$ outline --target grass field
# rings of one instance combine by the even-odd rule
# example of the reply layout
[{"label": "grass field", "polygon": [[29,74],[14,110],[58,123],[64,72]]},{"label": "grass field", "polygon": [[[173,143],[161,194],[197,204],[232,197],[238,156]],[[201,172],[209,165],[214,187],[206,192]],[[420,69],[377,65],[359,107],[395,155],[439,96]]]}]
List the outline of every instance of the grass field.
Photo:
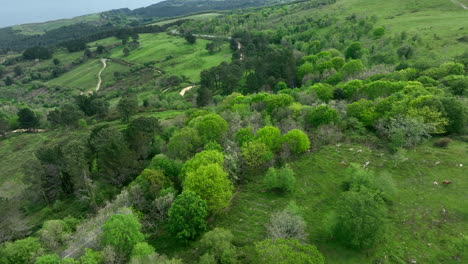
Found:
[{"label": "grass field", "polygon": [[[262,181],[261,175],[257,175],[246,184],[240,186],[238,191],[232,201],[232,205],[216,217],[210,224],[210,228],[221,227],[231,230],[235,236],[234,244],[240,247],[241,257],[249,259],[252,253],[251,244],[266,237],[265,224],[269,222],[271,214],[284,209],[290,201],[294,201],[303,208],[304,217],[307,224],[308,242],[316,245],[326,258],[326,263],[373,263],[373,256],[388,257],[394,261],[389,263],[409,263],[412,259],[420,263],[464,263],[441,255],[448,252],[448,256],[452,256],[454,248],[448,248],[449,242],[462,237],[468,229],[468,181],[466,167],[460,167],[459,164],[468,164],[468,144],[456,141],[447,149],[433,148],[430,142],[407,152],[408,160],[397,165],[390,154],[357,145],[347,145],[327,146],[314,153],[307,154],[290,164],[296,174],[297,182],[295,190],[292,194],[283,194],[267,191]],[[398,190],[394,203],[390,207],[389,225],[384,241],[372,251],[356,251],[345,248],[330,239],[327,224],[327,217],[334,209],[335,204],[342,192],[341,185],[346,176],[347,168],[341,165],[342,160],[348,164],[353,163],[362,164],[369,162],[369,169],[378,174],[390,174]],[[156,251],[191,259],[196,251],[197,244],[187,246],[179,243],[168,235],[162,234],[164,243],[160,238],[152,241],[156,247]],[[446,180],[454,181],[451,186],[433,186],[435,180],[439,182]]]},{"label": "grass field", "polygon": [[[289,201],[294,201],[305,209],[305,219],[307,223],[310,242],[317,245],[324,254],[328,263],[371,263],[366,253],[348,250],[330,241],[326,226],[326,217],[333,209],[335,203],[341,192],[340,186],[346,174],[346,169],[339,164],[342,160],[348,164],[352,162],[360,164],[370,161],[370,169],[378,173],[390,173],[398,189],[398,197],[391,208],[390,225],[385,242],[378,246],[375,253],[399,254],[405,262],[416,259],[418,263],[442,263],[437,261],[438,254],[451,249],[445,247],[447,240],[457,238],[468,230],[468,192],[468,181],[466,168],[455,166],[459,164],[468,164],[468,144],[455,141],[449,149],[434,148],[428,144],[408,152],[408,160],[399,166],[395,166],[391,158],[386,154],[358,146],[329,146],[316,153],[310,154],[293,163],[292,167],[296,173],[297,181],[296,191],[288,196],[267,192],[259,179],[255,179],[241,190],[235,198],[232,206],[218,218],[214,225],[231,229],[235,236],[235,244],[244,245],[263,239],[266,235],[264,226],[272,213],[283,209]],[[455,183],[450,186],[433,186],[433,181],[451,180]],[[445,216],[440,212],[444,209],[448,212]],[[364,151],[358,153],[359,148]]]},{"label": "grass field", "polygon": [[205,13],[203,14],[198,14],[189,16],[181,17],[159,21],[151,24],[149,25],[156,25],[160,26],[178,21],[179,20],[185,19],[200,20],[204,20],[219,16],[222,14],[218,13]]},{"label": "grass field", "polygon": [[97,84],[98,80],[98,73],[102,67],[102,63],[97,59],[93,59],[75,68],[71,71],[64,74],[46,83],[49,85],[65,86],[74,88],[80,91],[89,91],[94,90]]},{"label": "grass field", "polygon": [[210,68],[219,64],[224,61],[230,61],[231,57],[229,48],[227,44],[223,44],[221,51],[211,55],[208,52],[205,48],[206,44],[210,42],[209,40],[200,39],[193,45],[188,44],[183,38],[164,34],[141,34],[140,39],[141,45],[138,49],[131,51],[130,55],[125,57],[123,53],[123,47],[118,47],[112,50],[110,57],[122,59],[132,62],[141,63],[155,63],[155,66],[164,70],[168,75],[185,75],[194,82],[199,81],[199,75],[202,70]]}]

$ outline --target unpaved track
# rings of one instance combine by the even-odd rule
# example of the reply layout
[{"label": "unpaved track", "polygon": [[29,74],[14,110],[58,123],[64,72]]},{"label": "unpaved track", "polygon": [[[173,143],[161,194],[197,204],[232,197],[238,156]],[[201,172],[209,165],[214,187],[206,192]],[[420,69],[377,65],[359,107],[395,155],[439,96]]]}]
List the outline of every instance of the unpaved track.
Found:
[{"label": "unpaved track", "polygon": [[103,67],[98,74],[98,82],[95,90],[96,90],[97,93],[101,87],[102,81],[102,76],[101,78],[102,73],[107,67],[107,59],[101,59],[101,63],[103,64]]},{"label": "unpaved track", "polygon": [[187,87],[181,90],[180,95],[183,96],[189,91],[196,86],[190,86],[188,87]]},{"label": "unpaved track", "polygon": [[465,5],[457,0],[451,0],[452,3],[453,1],[453,3],[458,5],[463,8],[463,9],[468,10],[468,6]]}]

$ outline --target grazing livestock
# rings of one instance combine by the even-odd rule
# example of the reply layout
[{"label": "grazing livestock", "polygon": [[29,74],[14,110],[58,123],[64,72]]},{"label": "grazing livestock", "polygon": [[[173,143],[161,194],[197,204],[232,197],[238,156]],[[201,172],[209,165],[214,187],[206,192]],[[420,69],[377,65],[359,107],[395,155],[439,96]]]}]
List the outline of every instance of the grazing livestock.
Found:
[{"label": "grazing livestock", "polygon": [[452,181],[443,181],[443,184],[448,185],[452,183]]}]

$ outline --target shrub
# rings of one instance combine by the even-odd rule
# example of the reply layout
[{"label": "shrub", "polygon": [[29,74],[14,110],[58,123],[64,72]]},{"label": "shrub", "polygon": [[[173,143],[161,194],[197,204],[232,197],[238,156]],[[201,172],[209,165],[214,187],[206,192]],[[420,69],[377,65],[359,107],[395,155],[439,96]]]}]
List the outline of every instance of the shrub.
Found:
[{"label": "shrub", "polygon": [[208,164],[210,165],[201,166],[194,171],[189,171],[183,184],[184,190],[189,190],[196,193],[207,202],[207,207],[209,211],[213,212],[227,207],[232,196],[233,186],[229,179],[227,174],[223,169],[220,164]]},{"label": "shrub", "polygon": [[228,124],[223,118],[216,114],[210,114],[198,117],[190,121],[189,126],[194,127],[198,132],[201,138],[203,143],[205,144],[211,141],[217,142],[219,143],[228,129]]},{"label": "shrub", "polygon": [[429,125],[425,124],[420,118],[412,118],[400,116],[396,116],[387,120],[381,120],[377,126],[377,130],[383,135],[390,141],[390,145],[392,149],[396,149],[402,147],[410,148],[415,146],[419,144],[425,140],[430,137],[430,132],[432,129]]},{"label": "shrub", "polygon": [[311,110],[307,115],[306,118],[309,124],[313,126],[314,127],[319,127],[326,124],[332,124],[337,123],[339,118],[338,113],[336,110],[326,105],[321,105],[316,108]]},{"label": "shrub", "polygon": [[315,264],[324,264],[325,262],[323,255],[319,252],[315,246],[308,244],[301,244],[298,240],[292,239],[279,239],[275,240],[267,239],[260,242],[255,243],[255,250],[257,254],[257,263],[265,263],[288,264],[296,264],[300,263]]},{"label": "shrub", "polygon": [[362,55],[362,47],[361,43],[357,42],[354,42],[346,49],[345,54],[346,59],[359,59]]},{"label": "shrub", "polygon": [[136,257],[147,256],[152,254],[155,253],[155,249],[152,246],[145,242],[136,243],[132,251],[131,257]]},{"label": "shrub", "polygon": [[272,126],[265,126],[257,131],[257,141],[258,141],[266,145],[270,150],[275,152],[279,150],[281,146],[282,140],[281,132],[279,128]]},{"label": "shrub", "polygon": [[62,246],[70,231],[67,226],[65,222],[61,220],[51,220],[44,222],[43,227],[40,231],[40,236],[41,240],[45,246],[49,249],[53,251],[57,249]]},{"label": "shrub", "polygon": [[328,102],[333,99],[333,88],[331,85],[320,83],[318,83],[314,85],[309,88],[314,91],[319,99],[325,102]]},{"label": "shrub", "polygon": [[224,157],[223,153],[220,152],[215,150],[205,150],[203,151],[198,153],[184,164],[181,171],[180,180],[183,182],[186,177],[187,174],[195,171],[202,166],[204,166],[212,164],[217,164],[221,166],[223,165],[224,161]]},{"label": "shrub", "polygon": [[83,264],[98,264],[102,263],[103,259],[103,257],[100,252],[97,252],[91,249],[86,249],[86,251],[84,255],[80,258],[80,263]]},{"label": "shrub", "polygon": [[189,127],[185,127],[185,128],[178,132],[174,134],[169,141],[167,147],[168,151],[168,155],[173,158],[183,160],[187,159],[195,153],[202,145],[202,141],[197,130]]},{"label": "shrub", "polygon": [[342,74],[343,72],[343,77],[345,78],[350,77],[364,70],[364,66],[361,60],[356,59],[358,60],[351,60],[344,64],[342,68],[341,69]]},{"label": "shrub", "polygon": [[207,206],[205,201],[200,198],[195,192],[189,191],[185,191],[177,197],[168,212],[168,226],[170,231],[180,239],[189,240],[195,238],[206,229]]},{"label": "shrub", "polygon": [[[35,264],[60,264],[61,260],[61,258],[56,254],[48,254],[46,255],[45,255],[38,257],[34,263]],[[87,263],[82,263],[85,264],[89,264]]]},{"label": "shrub", "polygon": [[132,252],[134,245],[144,240],[144,236],[141,232],[141,225],[139,222],[137,217],[133,215],[116,214],[110,217],[102,227],[102,233],[100,239],[103,246],[109,245],[114,247],[118,252],[122,252],[128,256]]},{"label": "shrub", "polygon": [[310,141],[307,135],[302,131],[298,129],[290,130],[287,134],[283,136],[285,142],[291,151],[295,154],[300,154],[305,152],[310,149]]},{"label": "shrub", "polygon": [[290,192],[294,189],[296,181],[295,175],[293,170],[286,166],[286,167],[280,169],[270,168],[266,174],[264,178],[264,182],[268,189],[276,189],[280,190],[284,192]]},{"label": "shrub", "polygon": [[447,148],[451,142],[452,140],[449,138],[441,138],[434,142],[434,146],[436,147],[443,148]]},{"label": "shrub", "polygon": [[241,154],[244,162],[249,168],[249,169],[253,169],[257,170],[262,169],[272,160],[274,156],[268,146],[261,142],[257,141],[252,141],[244,145],[241,150]]},{"label": "shrub", "polygon": [[40,242],[38,238],[30,237],[23,239],[12,242],[8,242],[4,244],[3,248],[1,250],[2,256],[0,260],[4,261],[8,264],[25,263],[32,263],[35,258],[40,254],[42,250]]},{"label": "shrub", "polygon": [[305,231],[306,227],[306,223],[301,216],[291,213],[286,210],[276,213],[271,216],[270,221],[266,227],[267,231],[267,237],[273,240],[282,239],[296,239],[302,241],[306,239],[307,235]]},{"label": "shrub", "polygon": [[336,216],[336,222],[333,229],[334,236],[343,244],[349,247],[359,249],[367,249],[371,248],[382,238],[385,228],[387,210],[381,198],[372,191],[362,186],[359,191],[349,191],[344,193],[337,205]]},{"label": "shrub", "polygon": [[241,147],[246,143],[254,140],[255,138],[255,136],[253,132],[251,127],[249,127],[245,128],[239,129],[237,133],[236,132],[235,140]]},{"label": "shrub", "polygon": [[221,228],[216,228],[211,231],[206,233],[200,241],[201,246],[205,253],[212,256],[215,261],[214,263],[228,264],[237,262],[236,250],[232,243],[234,237],[231,231]]}]

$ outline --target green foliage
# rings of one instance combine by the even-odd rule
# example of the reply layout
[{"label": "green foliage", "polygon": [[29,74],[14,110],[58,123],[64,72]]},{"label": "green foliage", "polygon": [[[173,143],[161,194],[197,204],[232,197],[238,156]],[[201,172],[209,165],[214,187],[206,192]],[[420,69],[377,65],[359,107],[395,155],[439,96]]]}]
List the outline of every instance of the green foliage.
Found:
[{"label": "green foliage", "polygon": [[181,130],[177,132],[173,135],[169,141],[167,146],[168,154],[171,158],[183,160],[187,159],[195,153],[202,145],[202,140],[197,130],[190,127],[186,127]]},{"label": "green foliage", "polygon": [[35,258],[42,252],[41,244],[38,238],[30,237],[23,239],[12,242],[7,242],[0,251],[1,255],[0,260],[8,264],[27,263],[32,263]]},{"label": "green foliage", "polygon": [[333,99],[333,90],[334,88],[330,85],[328,84],[318,83],[314,85],[309,88],[316,93],[319,99],[323,101],[328,103],[329,101]]},{"label": "green foliage", "polygon": [[338,71],[342,68],[345,63],[345,60],[343,58],[339,57],[334,57],[331,61],[332,64],[334,69],[337,71]]},{"label": "green foliage", "polygon": [[361,60],[357,59],[353,60],[351,60],[345,63],[341,69],[341,73],[342,72],[344,77],[346,78],[347,77],[353,76],[364,70],[364,66]]},{"label": "green foliage", "polygon": [[301,82],[302,82],[305,76],[314,72],[314,66],[313,64],[309,62],[306,62],[300,66],[297,71],[297,79]]},{"label": "green foliage", "polygon": [[419,144],[425,140],[430,137],[430,133],[433,127],[427,124],[425,124],[421,118],[414,118],[399,116],[390,118],[389,120],[383,120],[378,126],[378,130],[389,139],[390,143],[390,147],[395,150],[400,147],[404,147],[408,148],[413,147]]},{"label": "green foliage", "polygon": [[385,35],[385,28],[383,27],[378,27],[373,30],[372,34],[375,39],[378,39]]},{"label": "green foliage", "polygon": [[387,214],[387,210],[383,201],[375,192],[370,190],[365,187],[361,186],[359,191],[352,190],[345,192],[337,205],[336,214],[336,222],[333,231],[335,238],[348,247],[359,249],[368,249],[374,247],[382,238],[384,234]]},{"label": "green foliage", "polygon": [[145,242],[140,242],[134,245],[131,255],[132,258],[135,257],[147,256],[152,254],[155,253],[155,249],[152,246]]},{"label": "green foliage", "polygon": [[39,47],[37,46],[35,47],[29,48],[24,51],[23,54],[23,58],[27,60],[41,59],[46,60],[52,58],[52,52],[48,49],[43,47]]},{"label": "green foliage", "polygon": [[185,163],[182,168],[181,173],[180,180],[183,182],[186,177],[187,174],[190,173],[197,171],[201,166],[204,166],[212,164],[218,164],[219,166],[223,166],[224,161],[224,157],[223,153],[220,152],[215,150],[205,150],[203,151],[198,153],[192,158]]},{"label": "green foliage", "polygon": [[159,155],[154,156],[150,163],[148,167],[150,169],[158,170],[162,170],[164,174],[165,175],[174,181],[179,175],[182,167],[182,163],[171,159],[167,157],[167,156],[163,154],[159,154]]},{"label": "green foliage", "polygon": [[[56,254],[48,254],[46,255],[45,255],[38,257],[34,263],[35,264],[60,264],[61,260],[61,258]],[[87,263],[82,263],[85,264],[89,264]]]},{"label": "green foliage", "polygon": [[56,250],[63,245],[68,235],[71,231],[63,220],[50,220],[45,222],[44,223],[42,228],[40,231],[40,237],[42,242],[46,247],[52,251]]},{"label": "green foliage", "polygon": [[228,128],[228,124],[223,118],[216,114],[210,114],[202,116],[196,118],[189,123],[189,126],[194,127],[198,132],[201,138],[203,143],[205,144],[212,141],[220,143]]},{"label": "green foliage", "polygon": [[357,59],[361,58],[362,54],[362,46],[360,42],[355,42],[348,46],[348,47],[345,52],[345,56],[347,60],[350,59],[356,60]]},{"label": "green foliage", "polygon": [[276,152],[280,150],[282,141],[281,131],[277,127],[271,126],[265,126],[257,131],[257,136],[256,140],[266,145],[271,151]]},{"label": "green foliage", "polygon": [[284,140],[288,147],[294,154],[300,154],[305,152],[310,149],[311,146],[310,141],[307,135],[302,131],[298,129],[295,129],[288,132],[288,133],[283,136]]},{"label": "green foliage", "polygon": [[272,94],[267,96],[264,100],[267,111],[271,113],[274,110],[282,107],[286,107],[290,105],[294,102],[294,98],[291,96],[287,94]]},{"label": "green foliage", "polygon": [[30,129],[37,128],[39,125],[39,119],[36,114],[31,110],[28,108],[22,108],[18,113],[18,117],[20,128]]},{"label": "green foliage", "polygon": [[261,142],[257,141],[253,141],[247,143],[242,147],[241,152],[243,160],[248,167],[252,170],[258,170],[263,168],[272,160],[274,156],[268,146]]},{"label": "green foliage", "polygon": [[139,185],[146,196],[150,199],[154,199],[158,195],[161,190],[166,188],[171,187],[172,183],[164,174],[162,170],[146,169],[132,182],[132,185]]},{"label": "green foliage", "polygon": [[334,109],[326,105],[321,105],[316,108],[311,110],[307,115],[306,119],[308,123],[314,127],[319,127],[322,125],[329,124],[333,124],[338,122],[339,118],[338,112]]},{"label": "green foliage", "polygon": [[236,141],[241,147],[245,144],[254,140],[255,138],[255,136],[253,132],[251,127],[246,127],[248,128],[242,128],[237,131],[235,138]]},{"label": "green foliage", "polygon": [[[237,263],[237,255],[235,247],[232,243],[234,236],[231,231],[221,228],[216,228],[211,231],[207,232],[200,241],[200,244],[205,254],[211,257],[201,257],[200,264],[202,261],[202,259],[212,257],[215,263],[228,264],[232,264]],[[203,260],[204,261],[208,260]]]},{"label": "green foliage", "polygon": [[267,263],[290,264],[304,263],[311,264],[324,264],[325,262],[324,258],[314,245],[306,244],[301,244],[298,240],[292,239],[279,239],[275,240],[267,239],[260,242],[255,243],[255,248],[257,255],[257,263]]},{"label": "green foliage", "polygon": [[270,168],[265,175],[264,180],[265,185],[270,189],[283,191],[284,192],[291,192],[294,190],[296,182],[294,171],[287,166],[280,169]]},{"label": "green foliage", "polygon": [[103,258],[101,253],[93,250],[91,249],[86,249],[86,251],[84,255],[80,257],[80,264],[99,264],[103,262]]},{"label": "green foliage", "polygon": [[144,236],[141,232],[141,225],[139,222],[137,217],[133,215],[127,215],[117,214],[110,217],[102,227],[102,233],[100,239],[102,246],[112,246],[119,252],[121,252],[128,256],[132,251],[134,246],[138,243],[144,241]]},{"label": "green foliage", "polygon": [[207,209],[206,202],[198,196],[195,192],[189,191],[185,191],[177,197],[169,210],[168,226],[171,232],[176,235],[180,239],[189,240],[194,239],[206,229],[206,225]]},{"label": "green foliage", "polygon": [[357,119],[365,125],[368,126],[372,126],[376,120],[377,116],[372,101],[366,100],[367,99],[362,99],[358,101],[348,105],[347,108],[347,113],[348,117],[353,117]]},{"label": "green foliage", "polygon": [[446,98],[441,98],[441,102],[443,106],[445,114],[448,120],[448,124],[446,128],[447,133],[461,133],[465,129],[467,120],[466,113],[466,107],[459,101],[454,98],[450,98],[444,97]]},{"label": "green foliage", "polygon": [[194,192],[207,202],[207,207],[210,212],[218,211],[228,206],[233,193],[233,186],[229,179],[227,174],[219,164],[214,163],[207,165],[203,165],[192,171],[188,171],[185,180],[183,184],[184,190],[188,190]]},{"label": "green foliage", "polygon": [[137,113],[138,109],[138,103],[137,96],[134,94],[121,98],[117,106],[117,109],[119,112],[123,121],[128,122],[131,116]]},{"label": "green foliage", "polygon": [[302,241],[306,239],[307,235],[305,231],[306,227],[306,224],[303,218],[300,214],[292,212],[287,208],[280,212],[275,213],[271,216],[270,221],[266,226],[268,238],[275,240],[280,239],[296,239]]},{"label": "green foliage", "polygon": [[449,88],[450,92],[454,95],[459,96],[465,96],[468,92],[468,76],[460,75],[449,75],[440,80],[445,86]]}]

